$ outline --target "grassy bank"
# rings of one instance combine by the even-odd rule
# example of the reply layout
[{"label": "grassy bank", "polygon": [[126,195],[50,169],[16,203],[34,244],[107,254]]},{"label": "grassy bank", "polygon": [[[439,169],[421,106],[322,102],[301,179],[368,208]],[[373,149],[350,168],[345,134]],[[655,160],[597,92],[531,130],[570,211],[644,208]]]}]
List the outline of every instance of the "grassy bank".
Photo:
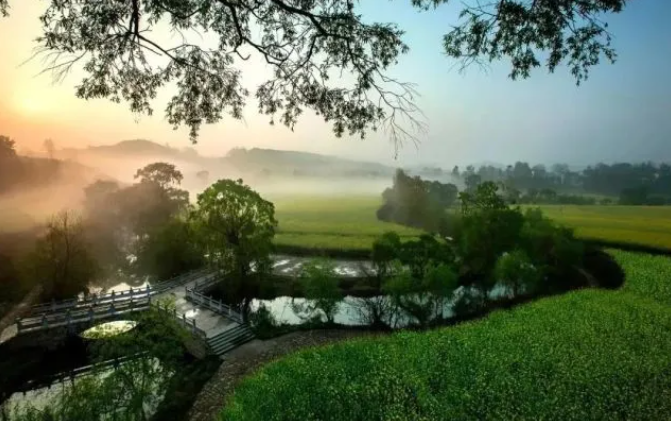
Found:
[{"label": "grassy bank", "polygon": [[226,420],[331,419],[335,420],[396,419],[671,419],[671,360],[667,357],[671,349],[671,289],[668,285],[671,278],[671,259],[614,251],[627,276],[625,286],[618,291],[585,290],[543,300],[508,311],[498,311],[483,320],[425,333],[402,333],[378,340],[362,340],[298,353],[267,366],[238,387],[232,400],[220,416]]}]

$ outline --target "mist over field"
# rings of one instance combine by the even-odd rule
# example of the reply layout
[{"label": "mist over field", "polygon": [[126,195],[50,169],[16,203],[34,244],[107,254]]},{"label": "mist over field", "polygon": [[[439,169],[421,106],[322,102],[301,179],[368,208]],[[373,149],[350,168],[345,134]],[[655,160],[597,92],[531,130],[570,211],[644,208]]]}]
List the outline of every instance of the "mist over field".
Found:
[{"label": "mist over field", "polygon": [[0,231],[7,232],[19,231],[41,225],[53,215],[63,210],[82,211],[85,187],[98,180],[116,181],[122,186],[134,184],[137,170],[155,162],[165,162],[173,165],[184,175],[180,187],[189,192],[190,202],[195,202],[199,193],[218,179],[241,179],[268,200],[283,199],[301,196],[327,197],[332,196],[380,196],[383,190],[391,186],[394,168],[378,164],[355,161],[308,153],[252,149],[234,149],[228,155],[220,157],[204,157],[189,149],[179,150],[147,141],[123,141],[115,145],[89,148],[56,150],[51,157],[44,155],[23,157],[26,176],[18,179],[11,188],[0,194]]}]

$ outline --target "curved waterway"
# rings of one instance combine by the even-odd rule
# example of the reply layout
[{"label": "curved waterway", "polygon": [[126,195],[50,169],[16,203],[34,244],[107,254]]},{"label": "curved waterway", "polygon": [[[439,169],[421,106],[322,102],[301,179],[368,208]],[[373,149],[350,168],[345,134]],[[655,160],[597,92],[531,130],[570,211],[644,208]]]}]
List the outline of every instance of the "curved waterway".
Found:
[{"label": "curved waterway", "polygon": [[[297,276],[303,264],[315,259],[310,257],[282,255],[273,255],[273,273],[277,275],[288,276]],[[372,265],[370,261],[360,261],[348,259],[328,259],[333,263],[335,272],[340,276],[345,277],[357,277],[364,276],[366,272],[372,273]],[[104,285],[91,285],[91,292],[96,293],[101,291],[108,292],[118,292],[127,290],[131,287],[136,288],[146,288],[150,283],[148,280],[138,279],[131,281],[120,278],[116,279],[112,278],[107,280]]]}]

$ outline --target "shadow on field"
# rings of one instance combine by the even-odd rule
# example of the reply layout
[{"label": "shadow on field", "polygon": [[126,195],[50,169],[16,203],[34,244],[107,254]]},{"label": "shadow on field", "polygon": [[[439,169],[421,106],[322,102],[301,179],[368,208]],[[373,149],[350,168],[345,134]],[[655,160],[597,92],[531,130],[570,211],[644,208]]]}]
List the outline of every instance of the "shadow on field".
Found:
[{"label": "shadow on field", "polygon": [[616,261],[614,257],[602,249],[592,246],[587,249],[585,253],[583,262],[585,270],[593,276],[597,281],[599,287],[607,289],[616,289],[622,286],[625,281],[625,272]]}]

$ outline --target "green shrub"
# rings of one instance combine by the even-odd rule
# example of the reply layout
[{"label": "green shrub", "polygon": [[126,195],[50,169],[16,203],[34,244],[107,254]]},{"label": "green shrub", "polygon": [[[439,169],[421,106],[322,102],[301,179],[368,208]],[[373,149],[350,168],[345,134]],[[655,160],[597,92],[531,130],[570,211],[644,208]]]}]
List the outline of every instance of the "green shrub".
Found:
[{"label": "green shrub", "polygon": [[263,302],[256,310],[251,312],[249,316],[249,323],[252,330],[256,336],[262,339],[269,338],[275,336],[276,331],[278,328],[278,324],[272,312]]}]

